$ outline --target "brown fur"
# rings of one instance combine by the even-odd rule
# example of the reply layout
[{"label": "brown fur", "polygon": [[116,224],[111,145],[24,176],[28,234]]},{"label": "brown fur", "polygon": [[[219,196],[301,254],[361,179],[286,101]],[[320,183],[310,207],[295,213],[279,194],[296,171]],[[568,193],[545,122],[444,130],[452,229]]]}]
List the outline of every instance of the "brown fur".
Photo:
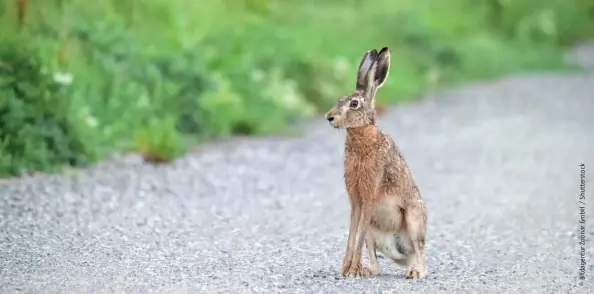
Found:
[{"label": "brown fur", "polygon": [[[392,138],[378,129],[375,122],[376,113],[374,104],[376,90],[384,84],[388,76],[390,64],[390,51],[386,46],[379,53],[375,50],[369,50],[360,62],[355,92],[340,99],[332,109],[326,114],[326,118],[334,128],[346,128],[347,134],[345,143],[344,174],[346,188],[351,205],[349,236],[341,274],[345,276],[357,277],[375,275],[380,273],[379,263],[375,251],[380,251],[398,264],[408,267],[405,278],[423,278],[426,273],[425,239],[427,220],[426,208],[410,171],[403,157],[397,148]],[[366,268],[361,266],[362,247],[365,242],[367,248],[370,266]]]}]

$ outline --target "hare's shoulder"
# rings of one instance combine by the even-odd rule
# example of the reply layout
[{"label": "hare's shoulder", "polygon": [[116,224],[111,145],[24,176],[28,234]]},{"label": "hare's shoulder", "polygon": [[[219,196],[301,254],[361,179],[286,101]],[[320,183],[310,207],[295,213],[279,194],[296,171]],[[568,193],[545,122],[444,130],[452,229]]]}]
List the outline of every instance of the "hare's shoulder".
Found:
[{"label": "hare's shoulder", "polygon": [[379,138],[378,143],[378,148],[383,157],[382,160],[386,162],[390,161],[396,157],[398,157],[399,152],[394,140],[393,140],[392,136],[380,130],[378,134]]},{"label": "hare's shoulder", "polygon": [[404,157],[395,142],[390,135],[383,132],[381,132],[380,139],[381,143],[379,148],[381,156],[381,160],[383,164],[384,168],[385,176],[387,181],[395,180],[404,176],[409,172],[407,163]]},{"label": "hare's shoulder", "polygon": [[379,140],[381,145],[391,146],[395,145],[395,143],[391,135],[383,131],[379,130],[378,132]]}]

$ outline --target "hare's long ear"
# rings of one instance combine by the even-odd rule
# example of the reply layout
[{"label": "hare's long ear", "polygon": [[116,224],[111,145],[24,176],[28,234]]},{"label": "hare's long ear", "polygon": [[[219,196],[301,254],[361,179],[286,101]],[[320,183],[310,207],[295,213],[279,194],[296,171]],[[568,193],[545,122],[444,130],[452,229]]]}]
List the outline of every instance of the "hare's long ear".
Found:
[{"label": "hare's long ear", "polygon": [[371,107],[374,107],[375,101],[375,97],[377,89],[383,86],[388,77],[390,64],[390,51],[388,47],[383,47],[380,51],[377,57],[372,64],[367,76],[366,87],[364,93],[366,101]]},{"label": "hare's long ear", "polygon": [[369,85],[367,84],[369,70],[376,59],[378,55],[377,50],[373,49],[366,52],[360,62],[358,70],[356,85],[356,89],[359,90],[366,91]]},{"label": "hare's long ear", "polygon": [[382,87],[388,78],[390,66],[390,51],[388,47],[383,47],[380,51],[376,61],[376,66],[374,74],[374,85],[376,89]]}]

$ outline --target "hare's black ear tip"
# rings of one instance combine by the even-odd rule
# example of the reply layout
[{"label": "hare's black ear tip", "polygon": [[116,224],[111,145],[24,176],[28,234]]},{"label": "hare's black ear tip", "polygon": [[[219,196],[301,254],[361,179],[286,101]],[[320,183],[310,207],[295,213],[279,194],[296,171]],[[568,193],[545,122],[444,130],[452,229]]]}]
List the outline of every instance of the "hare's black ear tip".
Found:
[{"label": "hare's black ear tip", "polygon": [[382,54],[390,54],[390,50],[389,47],[386,46],[386,47],[381,48],[380,53],[379,51],[380,56]]},{"label": "hare's black ear tip", "polygon": [[365,55],[368,56],[372,57],[374,60],[378,55],[379,54],[378,51],[375,49],[370,49],[372,50],[368,50]]}]

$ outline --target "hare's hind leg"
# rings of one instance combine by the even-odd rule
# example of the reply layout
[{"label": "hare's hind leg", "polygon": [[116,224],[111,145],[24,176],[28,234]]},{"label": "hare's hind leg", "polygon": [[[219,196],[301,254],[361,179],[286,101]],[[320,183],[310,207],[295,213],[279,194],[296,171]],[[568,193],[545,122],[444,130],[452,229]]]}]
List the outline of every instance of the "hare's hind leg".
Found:
[{"label": "hare's hind leg", "polygon": [[425,246],[426,224],[426,215],[421,204],[415,204],[417,205],[410,206],[405,209],[404,216],[406,228],[413,249],[409,258],[408,269],[405,276],[407,279],[416,278],[423,278],[426,273],[426,250]]}]

